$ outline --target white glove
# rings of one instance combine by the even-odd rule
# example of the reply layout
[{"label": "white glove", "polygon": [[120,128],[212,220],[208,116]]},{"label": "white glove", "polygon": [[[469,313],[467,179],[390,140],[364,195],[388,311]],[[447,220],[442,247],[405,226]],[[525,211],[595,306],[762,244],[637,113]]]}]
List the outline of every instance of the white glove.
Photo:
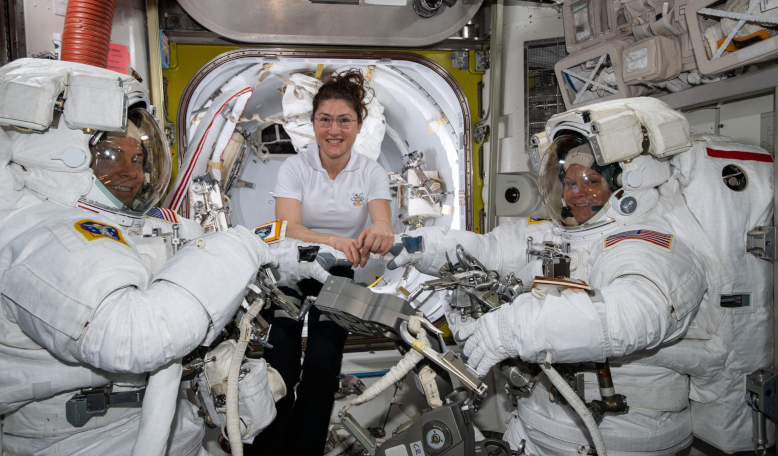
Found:
[{"label": "white glove", "polygon": [[407,235],[399,235],[395,234],[394,244],[389,252],[394,258],[388,262],[387,269],[392,270],[409,265],[417,263],[420,259],[421,252],[414,254],[407,252],[402,240]]},{"label": "white glove", "polygon": [[473,334],[477,320],[467,315],[462,315],[460,311],[455,310],[448,313],[446,317],[449,329],[451,332],[456,343],[459,344],[463,343]]},{"label": "white glove", "polygon": [[305,247],[313,245],[294,239],[288,238],[277,245],[273,252],[278,269],[281,276],[278,281],[279,286],[287,286],[308,278],[312,278],[323,283],[330,277],[329,270],[335,266],[351,266],[344,253],[326,245],[320,245],[315,261],[311,262],[299,262],[299,247]]},{"label": "white glove", "polygon": [[[468,359],[467,364],[474,369],[479,377],[483,378],[493,366],[505,359],[518,356],[518,338],[516,334],[521,329],[514,326],[514,311],[511,304],[506,304],[488,313],[476,321],[475,325],[470,325],[467,329],[472,329],[472,334],[466,342],[463,352]],[[467,335],[465,331],[460,331],[463,335]]]},{"label": "white glove", "polygon": [[[437,239],[444,236],[444,232],[440,228],[430,227],[418,229],[402,235],[395,235],[394,245],[389,253],[394,257],[387,265],[387,269],[392,270],[409,265],[416,265],[422,261],[424,253],[433,245],[437,245]],[[419,238],[418,243],[421,249],[412,253],[407,251],[403,238]]]}]

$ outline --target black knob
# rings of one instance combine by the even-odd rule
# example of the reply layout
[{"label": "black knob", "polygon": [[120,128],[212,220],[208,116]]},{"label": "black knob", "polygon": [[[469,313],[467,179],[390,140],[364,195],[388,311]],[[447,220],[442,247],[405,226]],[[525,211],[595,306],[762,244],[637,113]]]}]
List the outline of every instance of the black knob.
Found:
[{"label": "black knob", "polygon": [[509,187],[505,192],[505,198],[508,202],[512,204],[518,202],[518,201],[520,197],[520,193],[518,189],[514,187]]}]

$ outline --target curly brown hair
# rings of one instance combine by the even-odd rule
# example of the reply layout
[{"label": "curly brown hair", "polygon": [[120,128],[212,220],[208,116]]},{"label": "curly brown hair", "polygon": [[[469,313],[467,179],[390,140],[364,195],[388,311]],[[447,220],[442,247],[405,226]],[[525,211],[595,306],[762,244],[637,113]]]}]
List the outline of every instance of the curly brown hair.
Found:
[{"label": "curly brown hair", "polygon": [[361,69],[355,69],[353,68],[338,74],[334,74],[320,87],[313,100],[312,121],[321,103],[327,100],[339,99],[345,101],[357,114],[357,120],[361,123],[368,114],[367,105],[370,100],[366,100],[368,94],[374,97],[374,93],[367,83]]}]

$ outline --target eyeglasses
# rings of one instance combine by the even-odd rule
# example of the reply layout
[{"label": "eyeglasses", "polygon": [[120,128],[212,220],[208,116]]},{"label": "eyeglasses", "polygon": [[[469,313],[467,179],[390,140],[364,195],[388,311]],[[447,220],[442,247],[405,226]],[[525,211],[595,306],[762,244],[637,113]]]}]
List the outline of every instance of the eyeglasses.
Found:
[{"label": "eyeglasses", "polygon": [[313,118],[317,126],[324,129],[330,129],[334,121],[340,130],[347,130],[351,128],[358,123],[358,121],[350,118],[342,118],[334,119],[330,117],[321,117],[317,118]]}]

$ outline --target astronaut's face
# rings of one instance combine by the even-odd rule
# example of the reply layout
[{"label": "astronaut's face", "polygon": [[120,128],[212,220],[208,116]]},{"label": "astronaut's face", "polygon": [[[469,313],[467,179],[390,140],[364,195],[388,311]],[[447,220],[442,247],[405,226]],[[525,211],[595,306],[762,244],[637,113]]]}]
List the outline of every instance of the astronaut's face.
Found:
[{"label": "astronaut's face", "polygon": [[573,164],[568,169],[565,174],[563,181],[564,186],[563,195],[565,201],[571,209],[573,216],[578,224],[583,224],[600,211],[607,202],[612,193],[609,187],[601,175],[597,172],[591,169],[578,164]]},{"label": "astronaut's face", "polygon": [[92,168],[99,181],[120,201],[129,208],[133,208],[133,203],[143,183],[144,175],[143,169],[144,161],[143,151],[139,142],[131,137],[114,137],[101,141],[93,150],[94,158]]},{"label": "astronaut's face", "polygon": [[[357,122],[357,113],[345,100],[337,99],[328,99],[320,103],[314,116],[315,136],[323,162],[328,160],[337,160],[350,152],[362,127],[362,122]],[[352,122],[343,122],[344,118]]]}]

